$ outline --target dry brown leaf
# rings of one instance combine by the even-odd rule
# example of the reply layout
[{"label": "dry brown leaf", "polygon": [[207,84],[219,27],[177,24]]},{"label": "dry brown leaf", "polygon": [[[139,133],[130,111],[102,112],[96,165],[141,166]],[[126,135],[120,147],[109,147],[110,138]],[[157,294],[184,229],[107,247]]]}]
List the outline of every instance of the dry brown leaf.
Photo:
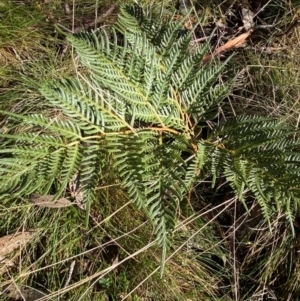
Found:
[{"label": "dry brown leaf", "polygon": [[57,200],[53,202],[53,199],[56,197],[53,195],[49,195],[41,196],[37,194],[30,196],[30,199],[35,205],[43,207],[52,208],[60,208],[67,207],[72,205],[74,204],[67,199],[65,198],[60,198]]},{"label": "dry brown leaf", "polygon": [[214,57],[219,55],[235,47],[237,47],[243,44],[247,38],[253,31],[253,29],[252,29],[247,32],[243,34],[242,34],[235,38],[230,40],[226,43],[218,48],[212,53],[214,54],[209,54],[205,55],[202,61],[204,63],[208,62],[209,61]]},{"label": "dry brown leaf", "polygon": [[28,231],[26,232],[17,232],[17,233],[0,237],[0,261],[3,260],[6,255],[23,246],[32,240],[37,232],[35,231]]}]

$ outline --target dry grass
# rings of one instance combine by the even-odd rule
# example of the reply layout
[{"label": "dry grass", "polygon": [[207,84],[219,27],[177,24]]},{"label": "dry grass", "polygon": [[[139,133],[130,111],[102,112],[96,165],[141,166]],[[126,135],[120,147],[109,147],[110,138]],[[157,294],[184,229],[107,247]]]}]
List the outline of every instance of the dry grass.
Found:
[{"label": "dry grass", "polygon": [[[5,262],[1,269],[0,279],[2,298],[15,298],[24,285],[46,294],[41,300],[130,300],[134,301],[205,300],[262,300],[263,296],[270,299],[275,296],[279,300],[291,300],[300,295],[299,278],[298,234],[292,237],[290,228],[280,213],[272,219],[272,233],[259,214],[255,202],[251,202],[250,213],[245,212],[240,203],[218,191],[214,195],[215,204],[205,189],[209,184],[199,183],[199,197],[195,195],[190,202],[203,209],[194,211],[189,204],[182,204],[181,221],[174,233],[174,245],[167,262],[164,278],[159,278],[160,252],[154,245],[152,227],[147,223],[144,215],[132,206],[112,174],[107,177],[98,190],[98,202],[92,206],[89,229],[84,228],[85,211],[76,206],[54,209],[35,206],[28,200],[1,199],[0,210],[0,237],[34,229],[40,234],[30,243],[5,254]],[[75,73],[76,61],[71,50],[66,47],[61,37],[52,26],[57,23],[70,30],[94,20],[111,6],[105,1],[73,1],[75,10],[69,15],[63,1],[33,1],[27,14],[28,3],[20,1],[18,6],[5,6],[8,11],[5,28],[0,31],[0,106],[15,112],[39,112],[48,115],[57,115],[60,111],[50,110],[47,106],[41,107],[41,99],[31,79],[47,79]],[[235,90],[229,100],[231,105],[230,114],[244,112],[284,118],[298,127],[300,122],[299,107],[299,26],[289,27],[298,17],[299,8],[288,4],[281,19],[277,19],[276,28],[282,28],[284,35],[278,36],[267,33],[259,42],[252,40],[232,59],[233,74],[238,74]],[[194,8],[196,19],[201,17],[202,29],[213,20],[225,20],[233,6],[227,0],[219,7],[208,1]],[[108,25],[116,18],[117,10],[102,25]],[[13,131],[25,131],[21,124]],[[219,36],[215,44],[222,44],[223,40]],[[167,1],[167,5],[172,6],[173,1]],[[9,287],[11,294],[6,296]]]}]

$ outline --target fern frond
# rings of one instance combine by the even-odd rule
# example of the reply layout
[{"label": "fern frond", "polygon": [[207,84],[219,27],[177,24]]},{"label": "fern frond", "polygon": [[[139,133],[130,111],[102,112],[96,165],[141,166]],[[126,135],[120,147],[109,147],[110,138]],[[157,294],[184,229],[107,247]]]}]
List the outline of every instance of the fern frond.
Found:
[{"label": "fern frond", "polygon": [[23,123],[29,125],[38,126],[40,127],[36,130],[38,134],[38,130],[41,129],[44,131],[49,129],[53,133],[59,133],[69,139],[80,139],[81,135],[80,128],[75,124],[69,120],[60,120],[56,118],[51,119],[39,114],[33,114],[27,115],[21,114],[17,114],[10,112],[0,110],[1,114],[12,117],[18,121],[22,121]]},{"label": "fern frond", "polygon": [[[170,143],[164,143],[159,133],[148,131],[142,131],[131,135],[119,136],[117,142],[120,147],[119,149],[114,149],[113,154],[115,161],[115,165],[123,181],[123,185],[128,188],[129,195],[138,207],[142,208],[154,225],[155,232],[158,238],[158,243],[163,249],[163,258],[162,263],[164,262],[166,249],[170,246],[170,234],[175,225],[175,218],[178,206],[185,190],[184,178],[185,174],[184,163],[180,155],[180,151],[183,145],[177,141]],[[109,137],[108,139],[116,141],[116,139]],[[170,174],[170,168],[172,168],[172,172]]]},{"label": "fern frond", "polygon": [[59,185],[56,194],[56,198],[57,198],[63,193],[71,179],[76,174],[79,169],[81,165],[83,154],[82,145],[79,143],[77,143],[73,145],[72,146],[65,149],[65,158],[63,163],[61,172],[59,180]]},{"label": "fern frond", "polygon": [[[137,6],[122,7],[120,19],[110,31],[99,30],[71,35],[67,35],[67,39],[77,52],[81,62],[85,67],[83,76],[78,70],[76,78],[60,79],[38,85],[39,91],[47,100],[47,104],[60,111],[61,118],[47,118],[38,114],[20,115],[8,112],[4,113],[15,122],[27,124],[28,133],[12,133],[0,135],[5,145],[0,151],[0,193],[19,195],[35,193],[46,194],[52,189],[56,199],[67,191],[68,184],[75,174],[79,177],[83,196],[86,201],[86,225],[89,217],[91,207],[96,198],[95,190],[101,176],[101,171],[108,162],[112,162],[111,170],[118,175],[129,196],[136,206],[144,211],[153,225],[158,244],[162,247],[162,269],[170,244],[180,202],[192,187],[199,174],[199,169],[206,168],[206,160],[212,156],[209,152],[216,147],[204,142],[198,143],[193,135],[194,128],[199,120],[206,118],[208,110],[218,106],[230,85],[218,85],[218,76],[224,69],[223,64],[213,69],[211,65],[202,66],[201,62],[208,49],[208,44],[193,53],[189,51],[193,33],[183,34],[182,29],[185,20],[174,21],[172,13],[167,17],[170,21],[166,25],[163,6],[155,11]],[[182,158],[188,153],[195,157],[187,162]]]},{"label": "fern frond", "polygon": [[[83,64],[84,64],[94,72],[94,76],[104,87],[109,89],[126,100],[129,103],[137,105],[145,105],[146,99],[144,98],[139,86],[132,81],[130,81],[130,73],[129,75],[123,72],[122,65],[116,64],[119,58],[118,56],[114,61],[110,54],[110,43],[107,36],[101,36],[107,47],[107,53],[101,52],[97,49],[93,48],[91,44],[86,41],[92,40],[96,42],[98,39],[94,32],[90,33],[81,34],[80,37],[68,35],[68,40],[75,48],[80,57]],[[128,53],[124,46],[123,52],[120,56],[127,59]],[[134,60],[134,53],[131,59]]]},{"label": "fern frond", "polygon": [[159,163],[154,165],[156,167],[152,172],[152,179],[146,183],[146,193],[147,197],[146,204],[148,210],[155,229],[155,233],[158,239],[158,244],[163,248],[162,257],[161,273],[163,272],[167,249],[169,248],[171,241],[171,233],[175,226],[177,209],[186,189],[184,181],[185,175],[184,161],[182,159],[178,154],[176,143],[170,143],[170,145],[166,145],[159,139],[159,146],[154,153],[154,160]]},{"label": "fern frond", "polygon": [[[130,128],[128,124],[118,116],[117,112],[121,110],[120,106],[123,108],[122,104],[118,105],[114,108],[110,105],[108,103],[111,98],[109,93],[105,95],[98,88],[96,84],[91,83],[88,87],[77,80],[73,80],[69,79],[68,81],[61,81],[51,85],[44,85],[41,89],[41,93],[55,106],[61,108],[66,115],[76,121],[76,125],[88,135],[91,135],[99,133],[104,133],[106,127],[110,128],[115,131],[117,131],[125,127]],[[107,99],[103,100],[105,96]]]},{"label": "fern frond", "polygon": [[89,218],[91,206],[96,199],[96,188],[102,175],[102,169],[104,165],[107,158],[106,150],[103,144],[103,141],[100,142],[96,140],[96,141],[85,142],[87,146],[84,148],[82,161],[80,167],[81,169],[79,174],[80,178],[81,189],[85,200],[84,200],[86,207],[86,219],[85,226],[88,227]]},{"label": "fern frond", "polygon": [[202,141],[197,142],[196,151],[194,154],[191,150],[192,155],[192,159],[187,162],[186,165],[187,165],[186,170],[186,175],[185,184],[188,190],[192,189],[196,180],[201,176],[199,175],[203,175],[203,168],[207,163],[207,155],[208,157],[210,150],[211,152],[211,146]]},{"label": "fern frond", "polygon": [[[243,116],[225,123],[216,129],[215,133],[219,138],[219,142],[213,144],[216,146],[212,160],[212,171],[216,174],[221,174],[222,170],[215,167],[220,161],[220,156],[224,160],[221,165],[226,166],[224,171],[227,179],[240,197],[245,187],[250,188],[260,205],[265,218],[270,222],[271,211],[275,209],[273,205],[275,201],[278,209],[280,207],[292,208],[288,205],[291,200],[296,203],[300,201],[297,189],[300,172],[299,164],[300,156],[295,154],[294,160],[290,160],[293,156],[290,155],[298,143],[293,137],[295,131],[283,123],[274,119],[247,116]],[[284,197],[280,205],[278,200],[279,194],[282,198],[284,193]],[[286,210],[287,217],[293,213]]]}]

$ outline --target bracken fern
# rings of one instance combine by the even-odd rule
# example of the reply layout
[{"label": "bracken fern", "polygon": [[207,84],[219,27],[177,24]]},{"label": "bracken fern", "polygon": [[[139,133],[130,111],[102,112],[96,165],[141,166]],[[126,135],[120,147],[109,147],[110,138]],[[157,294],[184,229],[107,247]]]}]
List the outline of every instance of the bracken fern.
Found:
[{"label": "bracken fern", "polygon": [[[246,189],[250,190],[260,203],[265,217],[269,219],[271,210],[283,207],[291,223],[299,200],[299,171],[300,155],[297,151],[299,142],[295,138],[295,131],[277,120],[246,116],[227,121],[209,131],[208,137],[199,135],[198,126],[218,114],[218,107],[231,90],[231,82],[221,83],[218,78],[226,67],[226,61],[221,64],[201,64],[208,47],[207,43],[191,53],[189,46],[192,39],[192,32],[183,32],[184,20],[163,22],[162,12],[142,8],[138,6],[127,6],[122,8],[118,22],[109,30],[99,30],[71,35],[67,35],[67,39],[76,51],[83,66],[77,76],[39,84],[39,90],[52,107],[61,110],[60,117],[50,118],[36,114],[17,114],[1,111],[12,125],[11,131],[1,133],[0,166],[0,191],[2,195],[25,196],[35,193],[46,194],[55,192],[54,200],[66,193],[68,184],[75,175],[79,176],[88,218],[90,208],[96,200],[95,190],[102,176],[102,171],[109,166],[111,172],[117,174],[132,201],[142,210],[152,222],[159,246],[163,248],[162,269],[171,240],[171,235],[176,223],[180,201],[192,190],[195,182],[210,175],[213,185],[218,177],[224,176],[243,203]],[[15,124],[26,124],[26,132],[13,132]]]}]

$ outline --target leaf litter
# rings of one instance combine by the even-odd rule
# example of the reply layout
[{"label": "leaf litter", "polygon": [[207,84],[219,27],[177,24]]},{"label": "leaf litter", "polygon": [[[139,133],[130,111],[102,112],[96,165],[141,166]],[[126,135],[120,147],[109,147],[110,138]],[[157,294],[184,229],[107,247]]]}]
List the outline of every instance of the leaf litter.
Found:
[{"label": "leaf litter", "polygon": [[50,195],[40,196],[39,194],[35,194],[31,196],[30,199],[34,204],[41,207],[54,208],[62,208],[67,207],[73,205],[73,203],[68,200],[69,199],[63,198],[59,198],[58,200],[54,201],[55,197],[54,195]]},{"label": "leaf litter", "polygon": [[20,248],[24,246],[28,243],[34,238],[37,231],[27,231],[23,232],[19,232],[12,234],[0,237],[0,263],[5,257],[5,256]]}]

